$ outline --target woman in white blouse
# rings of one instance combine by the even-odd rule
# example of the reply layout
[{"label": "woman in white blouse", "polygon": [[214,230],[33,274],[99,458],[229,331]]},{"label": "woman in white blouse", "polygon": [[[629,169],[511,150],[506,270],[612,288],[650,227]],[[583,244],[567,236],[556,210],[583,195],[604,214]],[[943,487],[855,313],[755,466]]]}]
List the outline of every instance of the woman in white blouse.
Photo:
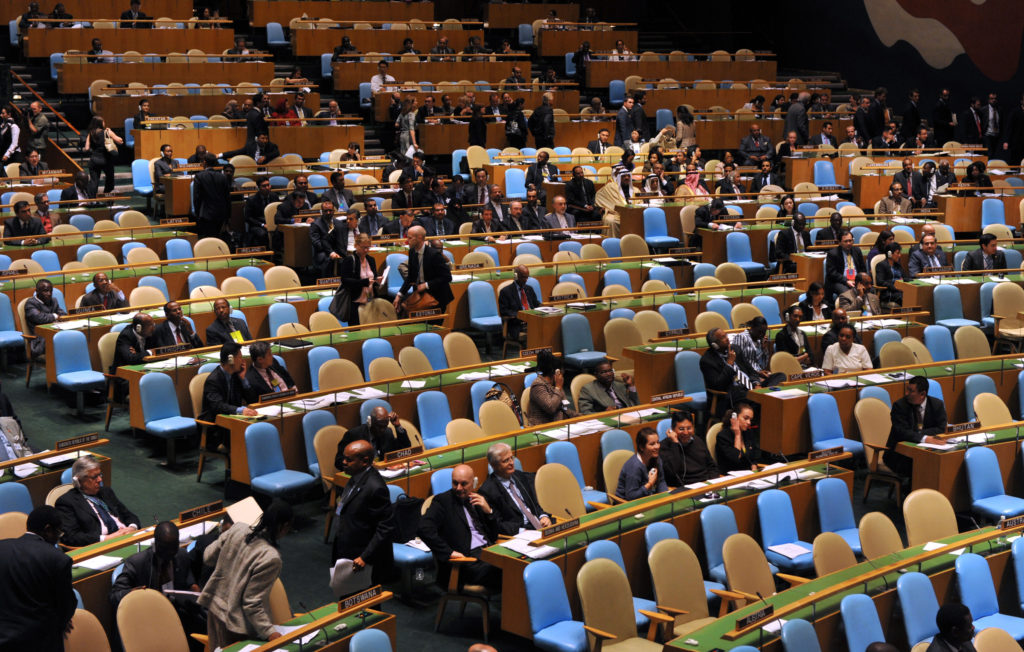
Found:
[{"label": "woman in white blouse", "polygon": [[822,368],[833,373],[846,373],[873,369],[870,356],[863,345],[854,342],[855,332],[853,326],[846,324],[840,328],[837,342],[829,346],[825,351]]}]

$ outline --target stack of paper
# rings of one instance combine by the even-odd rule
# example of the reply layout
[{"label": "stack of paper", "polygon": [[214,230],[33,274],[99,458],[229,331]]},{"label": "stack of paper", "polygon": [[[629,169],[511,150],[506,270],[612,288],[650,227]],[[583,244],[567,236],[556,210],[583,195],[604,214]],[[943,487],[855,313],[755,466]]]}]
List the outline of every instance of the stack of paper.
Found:
[{"label": "stack of paper", "polygon": [[956,448],[956,444],[952,443],[940,444],[934,444],[925,442],[917,443],[918,447],[932,449],[941,451],[945,451],[952,450]]},{"label": "stack of paper", "polygon": [[277,404],[279,405],[263,406],[265,407],[256,408],[256,412],[261,416],[270,417],[277,417],[295,413],[299,411],[297,408],[284,404]]},{"label": "stack of paper", "polygon": [[[307,625],[305,623],[301,625],[273,625],[274,629],[284,636]],[[292,641],[292,645],[297,641],[301,646],[309,643],[323,632],[323,630],[318,629],[302,637],[296,641]],[[259,646],[254,646],[254,649],[258,649]]]},{"label": "stack of paper", "polygon": [[[949,544],[942,543],[938,542],[929,542],[923,545],[923,551],[928,552],[942,548]],[[961,548],[952,551],[949,553],[953,556],[958,556],[962,554],[966,551],[966,548]]]},{"label": "stack of paper", "polygon": [[179,528],[179,541],[183,544],[190,542],[190,541],[211,531],[218,526],[218,523],[211,521],[205,521],[183,528]]},{"label": "stack of paper", "polygon": [[489,378],[489,374],[485,372],[465,372],[456,377],[460,380],[473,381],[477,380],[481,380]]},{"label": "stack of paper", "polygon": [[59,330],[75,330],[85,328],[89,323],[89,319],[79,319],[75,320],[72,320],[60,322],[56,322],[52,325]]},{"label": "stack of paper", "polygon": [[845,378],[841,379],[829,379],[817,381],[811,384],[821,387],[836,389],[856,386],[860,384],[858,380],[854,378]]},{"label": "stack of paper", "polygon": [[371,387],[366,387],[357,389],[351,391],[355,395],[359,398],[366,400],[383,397],[387,395],[386,393],[375,388]]},{"label": "stack of paper", "polygon": [[123,562],[123,558],[104,555],[100,555],[74,564],[75,567],[84,568],[99,571],[107,570],[115,567]]},{"label": "stack of paper", "polygon": [[430,552],[430,548],[418,537],[404,543],[404,545],[409,546],[418,550],[425,552]]},{"label": "stack of paper", "polygon": [[795,558],[805,554],[812,553],[813,551],[805,546],[797,543],[786,543],[782,544],[778,544],[768,547],[769,550],[790,559],[795,559]]},{"label": "stack of paper", "polygon": [[965,442],[975,444],[984,444],[994,438],[994,434],[983,432],[978,433],[973,433],[965,436],[948,439],[948,442],[957,444]]},{"label": "stack of paper", "polygon": [[530,545],[531,541],[540,538],[541,533],[535,530],[523,530],[513,538],[503,541],[500,545],[508,549],[533,559],[542,559],[558,552],[557,548],[548,545],[536,546]]},{"label": "stack of paper", "polygon": [[427,381],[421,380],[408,380],[401,383],[401,387],[405,389],[419,389],[424,387]]}]

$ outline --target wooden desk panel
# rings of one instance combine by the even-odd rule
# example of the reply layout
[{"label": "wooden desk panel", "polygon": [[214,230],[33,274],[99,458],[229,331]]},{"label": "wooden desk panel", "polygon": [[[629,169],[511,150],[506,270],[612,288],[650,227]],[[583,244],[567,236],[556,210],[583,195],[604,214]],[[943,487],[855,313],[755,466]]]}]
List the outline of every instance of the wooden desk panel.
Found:
[{"label": "wooden desk panel", "polygon": [[[966,466],[964,462],[966,450],[938,451],[900,443],[897,447],[899,452],[911,458],[913,462],[911,490],[926,488],[933,489],[948,497],[957,512],[971,512],[971,503]],[[1018,442],[1014,440],[985,445],[997,455],[1003,484],[1008,494],[1014,496],[1019,496],[1021,487],[1024,482],[1024,476]]]},{"label": "wooden desk panel", "polygon": [[267,83],[274,77],[274,62],[233,62],[170,63],[65,63],[58,66],[58,87],[61,94],[85,94],[93,80],[106,79],[115,84],[140,83],[150,86],[174,82],[185,83],[226,83],[234,85],[243,82]]},{"label": "wooden desk panel", "polygon": [[505,3],[499,4],[489,3],[484,6],[484,16],[491,29],[517,29],[519,24],[530,24],[539,19],[546,19],[552,10],[556,11],[559,18],[567,22],[579,22],[579,5],[575,3],[545,2],[543,3]]},{"label": "wooden desk panel", "polygon": [[432,21],[434,17],[434,3],[429,1],[411,3],[407,2],[370,2],[350,0],[248,0],[248,14],[251,26],[264,27],[270,22],[278,22],[287,29],[291,19],[305,15],[318,18],[329,18],[337,20],[406,21],[413,19]]},{"label": "wooden desk panel", "polygon": [[584,41],[590,41],[591,50],[596,52],[611,51],[614,47],[617,40],[622,40],[627,48],[634,52],[638,50],[638,30],[611,30],[607,31],[581,30],[564,30],[542,29],[534,36],[539,54],[543,57],[556,57],[561,59],[568,52],[576,52]]},{"label": "wooden desk panel", "polygon": [[[554,90],[552,107],[565,109],[568,113],[578,113],[579,109],[580,95],[579,90]],[[384,122],[389,120],[388,108],[392,100],[392,92],[377,92],[373,97],[374,117],[377,121]],[[524,109],[533,109],[542,104],[543,91],[522,90],[524,91],[508,91],[514,99],[521,97],[524,99]],[[434,97],[436,105],[440,107],[442,95],[448,94],[451,98],[453,105],[462,92],[448,91],[434,91],[429,94]],[[484,104],[489,104],[488,96],[493,92],[505,92],[503,91],[475,91],[476,99]],[[403,92],[403,97],[416,98],[421,106],[424,98],[429,93],[418,92]],[[589,140],[596,139],[596,132]],[[564,123],[556,123],[556,131],[559,125]],[[363,81],[369,81],[368,77]]]},{"label": "wooden desk panel", "polygon": [[[625,62],[602,60],[591,61],[587,71],[586,83],[587,87],[607,87],[612,80],[625,80],[626,76],[639,75],[645,79],[660,79],[668,77],[679,80],[694,80],[701,79],[720,80],[724,79],[741,80],[751,80],[755,79],[774,80],[777,73],[776,60],[768,60],[715,62],[711,61],[633,61]],[[591,41],[592,51],[611,50],[614,45],[614,38],[612,44],[604,48],[598,48]],[[545,56],[563,56],[568,51],[574,52],[579,48],[573,48]],[[637,48],[627,42],[627,46],[634,52]],[[620,34],[620,32],[605,32],[611,34]]]},{"label": "wooden desk panel", "polygon": [[[170,116],[215,115],[222,112],[229,101],[236,100],[240,108],[246,99],[251,99],[251,95],[237,94],[189,95],[148,95],[144,97],[150,101],[153,115]],[[107,123],[115,128],[124,124],[125,119],[135,117],[138,113],[138,103],[143,97],[126,95],[94,95],[92,100],[97,114],[103,115]],[[306,106],[315,112],[320,109],[320,94],[316,92],[306,93]],[[282,98],[287,98],[290,105],[294,99],[294,93],[267,93],[272,106],[277,104]]]},{"label": "wooden desk panel", "polygon": [[[418,133],[418,142],[422,150],[429,153],[449,152],[468,147],[468,125],[444,124],[440,125],[420,125]],[[589,140],[594,140],[597,131],[602,128],[607,128],[614,136],[615,122],[571,122],[555,124],[555,145],[571,148],[586,147]],[[487,134],[485,147],[502,149],[508,145],[505,135],[504,123],[488,122],[486,126]],[[534,136],[529,134],[526,141],[526,147],[536,147]],[[503,176],[493,182],[503,186],[504,180]]]},{"label": "wooden desk panel", "polygon": [[[960,238],[962,233],[978,233],[982,230],[981,225],[981,212],[982,202],[992,197],[959,197],[948,195],[937,195],[937,210],[944,215],[938,219],[944,223],[952,227]],[[1001,200],[1004,206],[1006,224],[1012,227],[1019,227],[1021,223],[1019,208],[1022,198],[1014,195],[1002,195],[996,198]]]},{"label": "wooden desk panel", "polygon": [[292,48],[295,56],[304,57],[318,57],[322,54],[332,52],[341,42],[343,37],[348,36],[355,47],[363,52],[374,51],[394,54],[401,50],[404,39],[412,37],[421,41],[419,49],[424,51],[432,48],[441,34],[449,38],[449,46],[458,53],[467,46],[471,36],[478,36],[483,43],[484,34],[482,29],[468,30],[419,31],[399,30],[358,30],[346,28],[344,29],[293,30],[291,34]]},{"label": "wooden desk panel", "polygon": [[58,29],[30,28],[27,35],[23,40],[23,50],[29,58],[48,58],[52,52],[75,50],[86,52],[92,49],[92,38],[100,38],[104,49],[116,53],[128,51],[163,54],[173,52],[183,52],[188,49],[196,48],[205,52],[218,54],[233,46],[234,33],[232,29],[206,29],[196,30],[172,28],[168,29],[130,29],[64,28]]},{"label": "wooden desk panel", "polygon": [[[705,149],[725,149],[734,150],[738,147],[743,138],[749,135],[749,128],[754,121],[720,120],[698,120],[694,122],[697,142]],[[783,119],[771,119],[756,120],[763,133],[774,143],[784,140],[785,123]],[[837,119],[827,120],[833,123],[836,132],[842,132],[847,124],[852,124],[852,119]],[[818,133],[826,119],[810,119],[810,133]]]},{"label": "wooden desk panel", "polygon": [[[399,83],[427,81],[434,82],[460,80],[486,80],[495,82],[509,77],[513,66],[518,62],[522,65],[530,65],[527,58],[519,60],[505,59],[494,61],[423,61],[418,63],[401,61],[390,62],[388,73],[394,77]],[[377,72],[377,61],[340,61],[333,64],[334,89],[354,91],[359,89],[359,83],[368,82]],[[417,44],[417,48],[426,53],[434,44]],[[574,113],[579,107],[573,107]]]},{"label": "wooden desk panel", "polygon": [[[242,127],[229,128],[178,129],[172,130],[132,130],[135,140],[135,158],[151,159],[159,156],[161,144],[170,143],[176,152],[192,153],[197,145],[204,144],[212,154],[242,148],[245,143],[246,129]],[[269,130],[270,141],[279,145],[282,155],[293,151],[307,159],[317,159],[322,152],[345,147],[355,140],[362,148],[364,139],[364,127],[356,125],[339,127],[315,126],[291,127],[271,126]]]},{"label": "wooden desk panel", "polygon": [[[129,7],[123,0],[63,0],[66,11],[74,17],[104,17],[117,18]],[[185,21],[193,16],[193,3],[189,0],[146,0],[144,8],[147,14],[157,17],[167,17]],[[0,0],[0,16],[5,23],[26,13],[28,3],[21,0]],[[49,12],[55,3],[43,3],[40,8],[43,12]]]},{"label": "wooden desk panel", "polygon": [[[846,156],[841,156],[836,158],[818,157],[786,157],[784,161],[786,170],[785,177],[786,187],[791,188],[800,182],[807,181],[814,182],[813,168],[816,161],[825,160],[832,161],[836,183],[848,188],[850,181],[849,167],[852,157]],[[909,157],[914,161],[915,169],[919,171],[922,159],[928,159],[939,163],[946,161],[952,166],[955,160],[964,157],[956,156],[945,156],[923,155]],[[875,165],[881,165],[890,160],[896,160],[901,161],[908,156],[895,151],[892,155],[869,155]],[[884,178],[890,179],[899,169],[887,170]],[[834,129],[835,134],[840,133],[840,129],[845,130],[845,124]],[[987,157],[975,157],[971,160],[987,161]],[[812,127],[811,134],[820,133],[820,126],[816,130]],[[873,203],[861,207],[869,208],[873,207]]]},{"label": "wooden desk panel", "polygon": [[[754,96],[779,93],[783,93],[788,97],[790,93],[805,90],[801,88],[782,88],[769,91],[753,91],[747,88],[739,89],[730,88],[702,89],[684,88],[678,89],[656,88],[646,90],[646,98],[645,111],[649,116],[653,116],[657,109],[668,109],[674,116],[678,106],[682,104],[690,104],[698,111],[706,110],[712,106],[723,106],[733,112],[740,108]],[[670,75],[674,78],[688,80],[693,78]]]}]

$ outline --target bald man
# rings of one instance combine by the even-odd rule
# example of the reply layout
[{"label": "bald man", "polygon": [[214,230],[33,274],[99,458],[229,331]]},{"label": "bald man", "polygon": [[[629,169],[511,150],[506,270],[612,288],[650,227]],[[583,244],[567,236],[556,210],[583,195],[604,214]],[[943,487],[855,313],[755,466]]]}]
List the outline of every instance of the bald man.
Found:
[{"label": "bald man", "polygon": [[460,564],[460,580],[462,584],[484,585],[492,589],[500,588],[501,577],[498,569],[479,560],[482,549],[495,543],[498,533],[498,522],[494,511],[483,496],[476,492],[478,481],[471,466],[463,464],[455,467],[452,473],[452,489],[436,495],[425,515],[420,519],[418,535],[430,548],[438,564],[438,583],[443,587],[447,587],[452,560],[468,557],[477,558],[475,562],[464,562]]},{"label": "bald man", "polygon": [[507,338],[516,342],[525,330],[525,323],[518,318],[518,311],[537,308],[541,303],[533,288],[527,284],[530,274],[529,268],[524,265],[520,265],[515,268],[515,281],[502,288],[499,292],[498,299],[499,313],[502,320],[507,321]]},{"label": "bald man", "polygon": [[436,302],[436,306],[444,313],[448,304],[454,299],[450,286],[451,274],[448,261],[440,249],[426,246],[426,232],[423,226],[415,225],[407,230],[407,239],[409,244],[408,271],[405,281],[395,298],[394,304],[397,310],[413,295],[429,294]]},{"label": "bald man", "polygon": [[367,565],[371,566],[371,583],[376,584],[390,581],[393,567],[392,537],[394,526],[392,507],[386,483],[373,464],[375,453],[374,447],[366,440],[356,440],[346,446],[343,452],[343,470],[349,477],[338,499],[334,529],[333,559],[351,559],[354,572],[365,572]]}]

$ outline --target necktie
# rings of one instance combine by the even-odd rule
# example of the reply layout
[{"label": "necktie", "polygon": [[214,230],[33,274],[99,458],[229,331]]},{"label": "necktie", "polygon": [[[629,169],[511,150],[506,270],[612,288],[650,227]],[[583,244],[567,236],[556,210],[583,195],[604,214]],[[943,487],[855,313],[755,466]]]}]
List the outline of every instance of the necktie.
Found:
[{"label": "necktie", "polygon": [[179,344],[183,343],[183,338],[182,340],[181,332],[179,327],[175,327],[177,328],[174,328],[175,332],[176,343]]},{"label": "necktie", "polygon": [[984,269],[989,270],[993,269],[992,261],[992,257],[986,254],[985,256],[984,254]]},{"label": "necktie", "polygon": [[606,390],[607,393],[612,400],[613,404],[615,408],[619,408],[623,407],[622,402],[616,394],[612,386],[609,386]]},{"label": "necktie", "polygon": [[980,120],[980,116],[975,112],[973,112],[976,124],[976,128],[980,136],[982,133]]},{"label": "necktie", "polygon": [[600,152],[602,155],[605,151],[605,144],[603,143],[601,143],[599,147]]},{"label": "necktie", "polygon": [[918,406],[914,408],[915,420],[915,430],[919,432],[923,429],[923,403],[922,406]]},{"label": "necktie", "polygon": [[797,253],[803,253],[803,243],[801,235],[799,232],[794,231],[794,235],[796,242]]},{"label": "necktie", "polygon": [[412,197],[411,193],[406,193],[406,203],[407,207],[411,207],[413,206]]},{"label": "necktie", "polygon": [[517,506],[533,529],[540,529],[540,522],[532,512],[525,504],[521,497],[517,486],[514,481],[510,479],[509,482],[509,492]]},{"label": "necktie", "polygon": [[854,266],[851,254],[847,253],[849,254],[846,254],[846,265],[847,269],[852,269],[855,267]]},{"label": "necktie", "polygon": [[108,534],[116,532],[120,529],[116,521],[113,519],[105,502],[97,497],[90,496],[86,496],[86,499],[93,504],[102,523]]},{"label": "necktie", "polygon": [[424,283],[424,275],[423,262],[424,256],[422,248],[418,253],[418,283]]},{"label": "necktie", "polygon": [[749,390],[753,389],[753,385],[750,380],[746,373],[738,368],[739,367],[734,367],[736,374],[736,380],[745,388]]},{"label": "necktie", "polygon": [[932,255],[930,258],[931,266],[934,267],[939,267],[939,261],[938,261],[936,256]]},{"label": "necktie", "polygon": [[108,303],[109,293],[103,293],[102,296],[102,303],[105,309],[109,308],[108,307]]},{"label": "necktie", "polygon": [[520,298],[522,307],[525,311],[530,309],[528,298],[524,287],[520,287]]},{"label": "necktie", "polygon": [[484,528],[479,520],[475,509],[469,504],[464,505],[464,509],[469,518],[469,523],[471,530],[471,546],[473,539],[473,534],[475,534],[486,543],[486,537],[484,534]]},{"label": "necktie", "polygon": [[484,204],[484,198],[485,192],[482,186],[479,190],[478,199],[478,203],[480,204]]}]

